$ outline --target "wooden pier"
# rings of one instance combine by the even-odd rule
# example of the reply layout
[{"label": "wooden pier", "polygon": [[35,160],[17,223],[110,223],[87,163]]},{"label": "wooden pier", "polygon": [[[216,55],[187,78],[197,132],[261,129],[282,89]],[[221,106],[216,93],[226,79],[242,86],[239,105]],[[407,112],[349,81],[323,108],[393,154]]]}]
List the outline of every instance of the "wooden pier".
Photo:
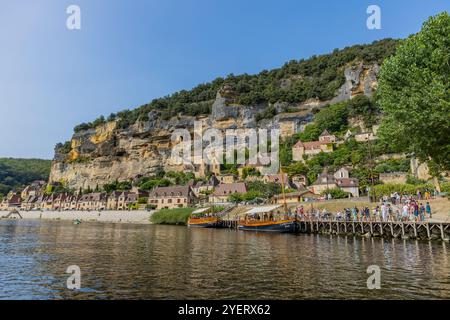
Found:
[{"label": "wooden pier", "polygon": [[[446,222],[403,222],[369,221],[347,221],[306,219],[297,221],[297,232],[307,234],[322,234],[345,235],[349,235],[367,237],[377,237],[390,238],[409,239],[432,240],[438,240],[449,241],[450,237],[450,223]],[[238,220],[221,220],[218,228],[229,228],[236,229],[238,224]]]},{"label": "wooden pier", "polygon": [[450,237],[450,223],[436,222],[406,222],[372,221],[345,221],[323,220],[302,220],[298,222],[298,232],[303,233],[336,234],[334,235],[350,235],[370,237],[398,238],[407,239],[436,240],[443,240],[448,241]]}]

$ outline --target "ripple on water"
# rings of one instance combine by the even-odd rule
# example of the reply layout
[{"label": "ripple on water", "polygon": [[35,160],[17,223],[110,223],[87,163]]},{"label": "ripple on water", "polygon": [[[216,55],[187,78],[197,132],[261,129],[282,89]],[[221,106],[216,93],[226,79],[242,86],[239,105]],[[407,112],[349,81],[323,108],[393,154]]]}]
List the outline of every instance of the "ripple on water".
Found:
[{"label": "ripple on water", "polygon": [[[450,298],[450,270],[447,244],[396,240],[362,239],[330,236],[248,233],[231,230],[194,229],[173,226],[133,225],[87,223],[76,226],[67,222],[23,221],[0,221],[0,299],[111,299],[115,298],[132,299],[307,299],[316,298],[339,299],[411,299]],[[66,289],[66,268],[71,265],[79,265],[82,273],[82,290],[75,291]],[[382,290],[368,290],[366,286],[368,265],[378,264],[381,268]]]}]

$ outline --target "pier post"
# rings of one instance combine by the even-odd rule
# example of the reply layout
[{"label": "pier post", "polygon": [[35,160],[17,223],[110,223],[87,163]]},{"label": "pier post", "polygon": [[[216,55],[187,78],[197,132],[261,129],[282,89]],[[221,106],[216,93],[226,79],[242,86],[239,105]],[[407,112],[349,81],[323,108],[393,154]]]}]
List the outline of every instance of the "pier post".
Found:
[{"label": "pier post", "polygon": [[355,224],[353,220],[352,224],[353,234],[357,233],[355,231]]},{"label": "pier post", "polygon": [[417,238],[417,231],[416,224],[414,221],[413,226],[415,238]]},{"label": "pier post", "polygon": [[430,232],[429,223],[426,223],[427,238],[430,239]]},{"label": "pier post", "polygon": [[444,242],[445,237],[444,236],[444,228],[442,222],[440,225],[441,237],[441,238]]},{"label": "pier post", "polygon": [[339,221],[337,221],[337,233],[339,236],[340,232]]},{"label": "pier post", "polygon": [[401,222],[402,236],[403,238],[405,236],[404,223],[405,222]]},{"label": "pier post", "polygon": [[382,236],[383,234],[383,223],[381,220],[380,225],[380,230]]},{"label": "pier post", "polygon": [[391,236],[394,237],[393,223],[391,221],[390,224]]},{"label": "pier post", "polygon": [[370,233],[372,237],[373,235],[373,228],[372,221],[370,221],[369,223],[370,229]]}]

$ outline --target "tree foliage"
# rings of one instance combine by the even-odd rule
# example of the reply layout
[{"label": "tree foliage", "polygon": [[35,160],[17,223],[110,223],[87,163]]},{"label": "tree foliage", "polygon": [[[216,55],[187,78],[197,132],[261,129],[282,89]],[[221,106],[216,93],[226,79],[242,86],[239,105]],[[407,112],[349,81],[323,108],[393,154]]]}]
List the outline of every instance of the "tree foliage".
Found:
[{"label": "tree foliage", "polygon": [[427,20],[419,33],[411,36],[400,44],[395,55],[385,61],[382,67],[379,82],[379,102],[384,114],[383,122],[380,131],[380,135],[398,150],[413,151],[420,160],[433,162],[437,167],[439,171],[450,169],[450,54],[450,17],[448,13],[444,12]]},{"label": "tree foliage", "polygon": [[[357,45],[334,51],[329,54],[313,56],[308,59],[294,60],[287,62],[281,67],[269,71],[265,70],[255,75],[244,74],[240,75],[231,74],[224,78],[220,77],[208,83],[201,84],[190,90],[182,90],[171,95],[156,99],[133,110],[126,109],[117,113],[110,114],[106,120],[103,116],[90,123],[84,123],[75,127],[75,132],[86,130],[108,121],[118,120],[118,128],[126,128],[132,125],[137,121],[149,121],[149,112],[153,112],[163,120],[167,120],[178,114],[196,116],[209,114],[217,93],[225,84],[233,94],[227,98],[240,105],[251,105],[265,103],[273,104],[277,102],[300,103],[310,99],[328,100],[334,97],[338,88],[345,83],[344,70],[345,66],[356,61],[362,61],[368,64],[373,63],[381,64],[384,59],[394,53],[398,40],[385,39],[368,45]],[[269,107],[267,111],[258,116],[258,120],[276,115],[276,109]]]},{"label": "tree foliage", "polygon": [[47,181],[49,177],[51,162],[50,160],[28,159],[0,158],[0,194],[6,194],[13,189],[22,187],[36,180],[43,180]]}]

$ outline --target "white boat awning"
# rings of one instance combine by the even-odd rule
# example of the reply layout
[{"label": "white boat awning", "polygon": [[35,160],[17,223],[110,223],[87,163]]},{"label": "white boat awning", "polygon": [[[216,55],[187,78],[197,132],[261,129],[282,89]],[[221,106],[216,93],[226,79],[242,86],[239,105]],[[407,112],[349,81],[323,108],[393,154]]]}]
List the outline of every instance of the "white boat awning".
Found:
[{"label": "white boat awning", "polygon": [[270,212],[282,206],[280,205],[274,205],[272,206],[266,206],[253,208],[246,212],[248,214],[252,214],[265,213]]},{"label": "white boat awning", "polygon": [[191,213],[193,214],[198,214],[203,213],[211,209],[212,208],[208,207],[206,208],[201,208],[196,210]]}]

